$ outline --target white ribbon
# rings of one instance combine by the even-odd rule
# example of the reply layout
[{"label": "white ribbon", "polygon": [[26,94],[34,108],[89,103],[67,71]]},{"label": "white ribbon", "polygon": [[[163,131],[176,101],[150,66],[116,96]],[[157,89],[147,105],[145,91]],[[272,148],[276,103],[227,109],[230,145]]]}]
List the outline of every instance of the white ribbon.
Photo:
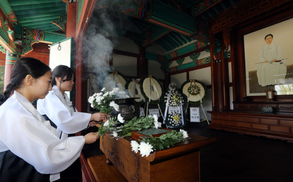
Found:
[{"label": "white ribbon", "polygon": [[164,116],[163,124],[165,124],[166,119],[169,106],[169,103],[171,94],[171,90],[170,88],[167,100],[166,105]]},{"label": "white ribbon", "polygon": [[183,101],[180,101],[180,110],[182,122],[182,125],[184,125],[183,109],[182,102]]}]

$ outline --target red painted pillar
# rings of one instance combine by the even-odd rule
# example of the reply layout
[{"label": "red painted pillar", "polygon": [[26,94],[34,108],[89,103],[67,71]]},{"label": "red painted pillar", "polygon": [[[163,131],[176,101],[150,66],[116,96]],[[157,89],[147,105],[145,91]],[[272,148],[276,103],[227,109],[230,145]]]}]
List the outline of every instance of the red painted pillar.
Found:
[{"label": "red painted pillar", "polygon": [[67,18],[66,31],[66,38],[72,37],[75,38],[76,28],[76,12],[77,10],[76,3],[72,2],[68,4]]},{"label": "red painted pillar", "polygon": [[7,90],[6,89],[6,86],[9,84],[11,76],[11,72],[13,65],[15,61],[11,60],[8,60],[7,58],[7,54],[6,54],[5,69],[4,83],[4,87],[3,91]]},{"label": "red painted pillar", "polygon": [[14,64],[17,60],[21,58],[21,49],[18,45],[17,48],[20,51],[17,51],[13,53],[12,53],[7,50],[5,64],[5,68],[4,85],[4,92],[5,90],[7,85],[9,84],[11,76],[11,71]]}]

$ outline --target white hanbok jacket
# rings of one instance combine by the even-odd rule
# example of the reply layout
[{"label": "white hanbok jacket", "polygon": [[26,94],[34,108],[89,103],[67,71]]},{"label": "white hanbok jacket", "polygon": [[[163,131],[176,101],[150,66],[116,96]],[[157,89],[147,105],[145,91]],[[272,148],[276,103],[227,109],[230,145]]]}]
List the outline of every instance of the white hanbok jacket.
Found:
[{"label": "white hanbok jacket", "polygon": [[16,155],[35,167],[37,171],[43,174],[56,174],[50,176],[52,182],[60,177],[57,174],[64,170],[79,158],[83,145],[84,147],[85,140],[83,136],[70,137],[64,140],[60,140],[56,132],[56,129],[50,125],[49,121],[45,121],[32,104],[22,95],[16,91],[0,108],[0,152],[8,151],[9,150]]},{"label": "white hanbok jacket", "polygon": [[[272,43],[270,45],[266,45],[260,50],[259,55],[259,59],[262,63],[258,65],[257,72],[257,76],[259,85],[264,86],[269,85],[284,84],[287,71],[287,68],[286,63],[282,58],[283,52],[281,47],[278,44]],[[273,62],[274,59],[281,60],[281,62]],[[263,62],[267,60],[270,63],[265,63]]]},{"label": "white hanbok jacket", "polygon": [[68,136],[68,134],[73,134],[78,132],[86,128],[90,122],[91,114],[87,113],[79,112],[75,112],[75,110],[73,106],[66,93],[62,94],[60,90],[57,86],[53,86],[52,90],[50,91],[44,99],[39,99],[37,102],[37,109],[41,115],[47,115],[47,116],[57,127],[57,132],[58,136],[61,136],[61,139],[66,139]]}]

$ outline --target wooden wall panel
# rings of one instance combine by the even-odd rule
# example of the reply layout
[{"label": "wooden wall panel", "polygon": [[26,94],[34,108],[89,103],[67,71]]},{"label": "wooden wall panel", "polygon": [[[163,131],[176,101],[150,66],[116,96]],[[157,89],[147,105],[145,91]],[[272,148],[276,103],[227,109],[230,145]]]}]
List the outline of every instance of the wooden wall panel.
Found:
[{"label": "wooden wall panel", "polygon": [[288,142],[293,142],[293,137],[292,133],[293,129],[293,115],[279,115],[259,113],[255,113],[249,112],[250,113],[238,112],[210,112],[212,115],[212,121],[209,127],[215,129],[219,129],[234,132],[242,133],[259,136],[264,136],[270,138],[285,140],[290,141]]}]

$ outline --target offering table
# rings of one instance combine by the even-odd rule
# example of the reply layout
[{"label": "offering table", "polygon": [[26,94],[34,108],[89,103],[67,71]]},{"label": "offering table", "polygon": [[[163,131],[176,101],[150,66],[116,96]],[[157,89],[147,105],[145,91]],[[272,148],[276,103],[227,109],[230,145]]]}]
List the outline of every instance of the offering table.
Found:
[{"label": "offering table", "polygon": [[135,181],[144,182],[157,182],[168,181],[177,182],[181,181],[188,182],[200,182],[200,147],[210,144],[217,140],[214,138],[210,138],[194,135],[189,135],[190,138],[183,142],[177,144],[171,148],[158,151],[152,153],[147,157],[141,157],[140,153],[133,153],[130,142],[133,139],[130,137],[120,138],[105,134],[100,139],[100,148],[107,158],[129,182]]}]

